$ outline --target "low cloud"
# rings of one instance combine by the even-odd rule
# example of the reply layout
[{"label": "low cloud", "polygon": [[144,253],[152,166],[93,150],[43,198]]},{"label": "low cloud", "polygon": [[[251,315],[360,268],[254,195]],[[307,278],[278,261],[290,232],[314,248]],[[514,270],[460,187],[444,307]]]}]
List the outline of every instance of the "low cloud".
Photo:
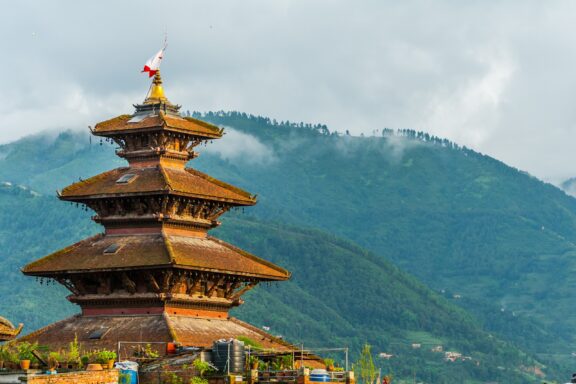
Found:
[{"label": "low cloud", "polygon": [[[150,81],[139,73],[145,60],[159,48],[167,29],[169,46],[162,68],[165,88],[169,99],[186,109],[201,111],[234,110],[284,120],[325,123],[335,131],[370,134],[375,128],[408,128],[451,139],[548,180],[576,175],[576,154],[571,143],[576,142],[576,52],[574,45],[576,2],[567,0],[484,1],[422,0],[353,2],[342,0],[267,0],[170,1],[170,18],[159,17],[156,3],[148,0],[130,1],[73,2],[62,0],[46,2],[22,0],[3,7],[0,17],[0,34],[3,38],[3,76],[0,91],[0,144],[48,128],[83,128],[103,119],[132,111],[131,104],[142,101]],[[105,20],[105,29],[93,20]]]},{"label": "low cloud", "polygon": [[251,164],[267,165],[274,162],[276,158],[272,149],[264,144],[256,137],[246,133],[241,132],[226,126],[224,137],[207,146],[201,151],[205,153],[216,155],[225,160],[234,161],[239,161]]},{"label": "low cloud", "polygon": [[480,149],[485,142],[499,128],[501,111],[506,100],[507,92],[516,69],[516,65],[505,48],[488,47],[488,48],[470,51],[469,55],[481,69],[476,73],[472,73],[458,84],[447,89],[440,87],[430,96],[429,104],[425,109],[427,117],[418,125],[425,131],[434,132],[441,137],[450,139],[460,144]]}]

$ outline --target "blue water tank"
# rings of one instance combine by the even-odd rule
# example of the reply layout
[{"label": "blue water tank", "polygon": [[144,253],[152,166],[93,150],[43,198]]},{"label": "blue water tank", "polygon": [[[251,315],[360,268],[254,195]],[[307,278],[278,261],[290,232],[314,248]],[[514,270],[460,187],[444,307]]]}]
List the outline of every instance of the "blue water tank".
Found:
[{"label": "blue water tank", "polygon": [[123,361],[115,363],[115,368],[119,369],[121,376],[119,382],[121,384],[138,384],[138,363],[129,361]]},{"label": "blue water tank", "polygon": [[310,376],[310,381],[313,382],[329,382],[331,381],[330,376],[325,369],[315,369],[311,371]]}]

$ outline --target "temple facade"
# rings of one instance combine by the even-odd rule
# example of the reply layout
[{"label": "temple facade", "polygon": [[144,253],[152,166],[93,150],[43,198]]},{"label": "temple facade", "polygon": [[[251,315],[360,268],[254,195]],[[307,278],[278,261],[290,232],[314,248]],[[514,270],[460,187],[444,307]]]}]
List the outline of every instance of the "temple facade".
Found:
[{"label": "temple facade", "polygon": [[86,206],[96,213],[92,219],[103,226],[103,233],[95,235],[29,264],[21,270],[26,275],[55,280],[71,292],[67,299],[81,307],[79,314],[27,335],[24,339],[57,348],[68,344],[76,336],[86,349],[107,348],[115,350],[119,342],[173,342],[188,346],[208,346],[216,339],[243,336],[251,337],[267,347],[284,348],[286,344],[257,328],[230,317],[229,309],[242,303],[242,295],[260,282],[279,281],[289,279],[290,273],[282,268],[209,235],[208,231],[220,224],[217,218],[232,208],[255,205],[256,196],[186,166],[187,162],[196,157],[195,147],[223,136],[223,129],[205,122],[180,115],[180,106],[171,103],[165,96],[159,71],[145,100],[135,108],[134,114],[119,116],[95,125],[91,134],[111,140],[118,145],[117,155],[127,161],[127,165],[70,185],[58,193],[60,199]]}]

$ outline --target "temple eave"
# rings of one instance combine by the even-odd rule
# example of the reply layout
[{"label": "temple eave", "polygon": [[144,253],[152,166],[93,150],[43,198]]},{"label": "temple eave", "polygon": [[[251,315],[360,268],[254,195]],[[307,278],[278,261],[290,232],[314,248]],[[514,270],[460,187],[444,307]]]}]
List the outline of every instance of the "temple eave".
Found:
[{"label": "temple eave", "polygon": [[170,196],[185,197],[196,199],[200,199],[208,201],[222,202],[234,206],[253,206],[258,202],[254,199],[250,200],[241,200],[222,198],[207,194],[206,195],[189,193],[171,190],[159,190],[155,191],[138,192],[105,194],[97,194],[85,195],[61,194],[59,197],[60,200],[78,203],[87,203],[96,200],[121,198],[144,197]]},{"label": "temple eave", "polygon": [[289,280],[290,274],[283,276],[257,274],[238,272],[233,270],[225,271],[217,269],[190,267],[184,265],[172,264],[164,264],[166,265],[142,266],[132,266],[108,268],[74,269],[51,270],[41,271],[34,271],[23,269],[21,271],[24,275],[45,278],[54,278],[63,277],[71,275],[87,275],[101,273],[133,271],[159,270],[174,269],[179,270],[209,273],[224,276],[236,276],[244,278],[244,281],[266,282],[283,281]]}]

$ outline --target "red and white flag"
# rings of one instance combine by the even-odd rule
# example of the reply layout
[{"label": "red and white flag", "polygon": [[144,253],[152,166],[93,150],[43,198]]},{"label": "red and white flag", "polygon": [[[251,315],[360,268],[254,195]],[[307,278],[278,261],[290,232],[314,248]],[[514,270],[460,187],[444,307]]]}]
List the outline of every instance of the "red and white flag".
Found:
[{"label": "red and white flag", "polygon": [[161,49],[158,53],[149,59],[144,66],[143,70],[140,72],[148,72],[149,76],[149,77],[153,77],[158,71],[160,67],[161,61],[163,57],[166,46],[165,47]]}]

